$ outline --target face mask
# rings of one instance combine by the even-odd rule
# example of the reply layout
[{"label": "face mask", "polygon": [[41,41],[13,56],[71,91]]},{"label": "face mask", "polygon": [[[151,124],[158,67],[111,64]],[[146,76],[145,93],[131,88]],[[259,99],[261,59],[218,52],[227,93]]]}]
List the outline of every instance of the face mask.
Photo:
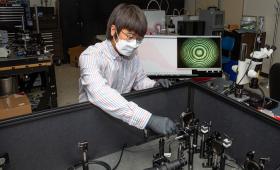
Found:
[{"label": "face mask", "polygon": [[130,57],[139,46],[140,44],[136,39],[128,40],[123,40],[118,38],[118,41],[116,43],[116,48],[120,54],[121,54],[126,57]]}]

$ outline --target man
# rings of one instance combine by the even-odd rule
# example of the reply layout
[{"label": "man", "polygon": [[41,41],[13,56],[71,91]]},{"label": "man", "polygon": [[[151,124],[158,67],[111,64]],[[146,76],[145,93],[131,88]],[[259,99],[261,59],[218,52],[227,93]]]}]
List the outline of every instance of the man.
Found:
[{"label": "man", "polygon": [[175,125],[173,121],[166,117],[156,116],[145,110],[133,102],[128,101],[120,94],[129,92],[133,89],[138,90],[149,88],[159,85],[169,86],[170,82],[162,81],[156,82],[148,78],[141,67],[139,58],[137,54],[137,48],[141,43],[146,32],[147,28],[147,22],[143,11],[135,5],[123,4],[119,4],[113,11],[108,21],[106,35],[106,40],[89,47],[82,53],[79,59],[80,71],[80,79],[79,100],[80,102],[89,101],[103,110],[112,116],[140,129],[149,128],[157,133],[166,135],[171,134],[175,131]]}]

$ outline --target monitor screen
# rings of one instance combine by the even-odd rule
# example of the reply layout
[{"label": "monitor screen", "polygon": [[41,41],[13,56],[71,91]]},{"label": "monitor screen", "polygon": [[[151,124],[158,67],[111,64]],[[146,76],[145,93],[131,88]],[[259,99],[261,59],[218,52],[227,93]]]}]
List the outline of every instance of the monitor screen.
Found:
[{"label": "monitor screen", "polygon": [[221,36],[178,36],[156,35],[147,35],[138,49],[138,53],[145,72],[150,76],[156,76],[179,77],[214,77],[221,76],[222,72],[221,65]]}]

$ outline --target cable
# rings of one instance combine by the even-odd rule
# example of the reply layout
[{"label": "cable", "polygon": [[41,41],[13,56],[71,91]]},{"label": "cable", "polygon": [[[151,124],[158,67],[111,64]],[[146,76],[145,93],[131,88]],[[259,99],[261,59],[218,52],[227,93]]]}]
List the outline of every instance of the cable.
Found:
[{"label": "cable", "polygon": [[[169,6],[170,6],[168,0],[165,0],[166,4],[167,4],[166,13],[167,14],[168,14]],[[162,0],[161,0],[159,4],[160,4],[160,10],[162,6]]]},{"label": "cable", "polygon": [[230,86],[221,92],[221,94],[223,94],[228,91],[230,94],[231,92],[235,87],[235,85],[233,81]]},{"label": "cable", "polygon": [[89,164],[96,164],[102,166],[108,170],[112,170],[111,169],[110,165],[105,162],[101,161],[89,161]]},{"label": "cable", "polygon": [[180,15],[180,11],[178,9],[174,8],[173,10],[173,14],[171,15],[176,16],[175,13],[176,10],[177,12],[177,14]]},{"label": "cable", "polygon": [[167,15],[168,13],[168,11],[170,6],[168,0],[165,0],[167,4],[166,13]]},{"label": "cable", "polygon": [[169,145],[168,148],[171,148],[171,145],[177,140],[173,140],[168,143],[167,144]]},{"label": "cable", "polygon": [[[90,161],[87,163],[92,164],[94,164],[99,165],[103,167],[107,170],[112,170],[110,166],[110,165],[105,162],[101,161]],[[78,164],[70,167],[66,170],[75,170],[80,167],[82,167],[82,163],[80,163]]]},{"label": "cable", "polygon": [[[180,15],[184,15],[186,10],[185,8],[181,8],[179,11]],[[183,13],[183,14],[180,13],[184,12]]]},{"label": "cable", "polygon": [[116,170],[120,163],[123,155],[124,150],[127,146],[128,145],[124,144],[121,151],[120,157],[117,163],[112,170]]},{"label": "cable", "polygon": [[153,2],[155,2],[158,6],[160,11],[161,9],[161,7],[157,0],[150,0],[147,5],[147,9],[149,9],[150,4]]}]

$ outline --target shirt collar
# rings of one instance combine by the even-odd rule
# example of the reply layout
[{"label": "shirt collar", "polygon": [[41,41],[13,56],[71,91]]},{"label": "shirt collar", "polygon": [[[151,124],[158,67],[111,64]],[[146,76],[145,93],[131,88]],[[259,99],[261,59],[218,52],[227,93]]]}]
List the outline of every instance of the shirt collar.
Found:
[{"label": "shirt collar", "polygon": [[109,49],[109,51],[111,55],[112,58],[115,59],[121,59],[121,57],[117,51],[115,49],[112,44],[110,40],[104,40],[107,42],[105,42],[107,45]]}]

